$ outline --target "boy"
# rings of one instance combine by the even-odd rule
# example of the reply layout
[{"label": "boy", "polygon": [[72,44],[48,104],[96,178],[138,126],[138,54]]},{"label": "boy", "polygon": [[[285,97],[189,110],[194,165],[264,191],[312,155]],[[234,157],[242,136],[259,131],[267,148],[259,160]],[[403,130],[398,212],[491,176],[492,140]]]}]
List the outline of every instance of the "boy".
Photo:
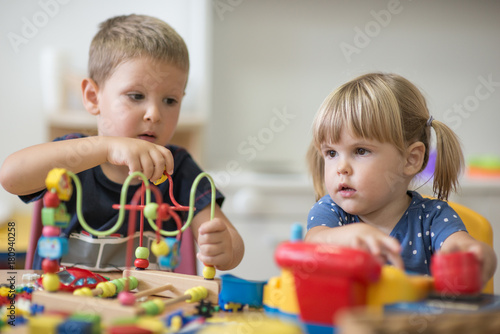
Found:
[{"label": "boy", "polygon": [[[189,72],[188,50],[182,38],[166,23],[153,17],[138,15],[112,17],[101,24],[100,29],[92,41],[89,54],[89,77],[82,80],[83,103],[88,112],[97,117],[98,137],[89,137],[79,134],[70,134],[52,142],[29,147],[14,153],[5,160],[0,170],[0,182],[7,191],[20,196],[23,201],[28,202],[42,198],[46,191],[45,180],[48,172],[55,167],[65,168],[78,175],[83,184],[83,215],[91,227],[98,230],[107,230],[116,223],[118,211],[110,207],[119,201],[121,186],[130,173],[139,171],[152,181],[159,180],[165,170],[171,175],[174,185],[174,198],[183,205],[187,205],[192,183],[201,170],[184,149],[168,144],[176,128]],[[244,247],[241,237],[219,208],[225,198],[218,192],[214,219],[210,221],[210,205],[211,193],[205,178],[197,189],[194,216],[191,227],[200,250],[197,256],[200,261],[221,270],[228,270],[237,266],[243,257]],[[61,259],[63,264],[80,264],[90,269],[111,270],[123,266],[125,257],[124,246],[119,251],[119,256],[92,258],[92,245],[97,239],[82,234],[81,227],[76,216],[75,193],[66,205],[72,216],[69,226],[62,231],[69,239],[69,254]],[[170,202],[168,187],[169,181],[159,185],[164,202]],[[134,180],[128,192],[128,204],[140,184],[141,180]],[[127,236],[128,214],[125,223],[117,233]],[[41,258],[35,255],[33,267],[40,268]],[[163,225],[163,229],[177,229],[171,221]]]}]

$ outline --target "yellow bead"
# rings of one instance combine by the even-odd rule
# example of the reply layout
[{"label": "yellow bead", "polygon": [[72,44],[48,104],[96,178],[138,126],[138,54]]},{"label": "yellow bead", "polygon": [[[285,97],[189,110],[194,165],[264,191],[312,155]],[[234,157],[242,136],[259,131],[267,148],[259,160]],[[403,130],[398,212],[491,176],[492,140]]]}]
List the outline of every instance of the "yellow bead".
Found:
[{"label": "yellow bead", "polygon": [[186,300],[187,303],[196,302],[201,300],[207,298],[208,292],[208,291],[205,287],[201,286],[197,286],[189,289],[185,291],[184,295],[189,295],[192,297],[188,300]]},{"label": "yellow bead", "polygon": [[160,184],[164,182],[168,179],[168,175],[165,171],[164,174],[160,177],[161,178],[153,182],[154,184],[154,185],[158,186]]},{"label": "yellow bead", "polygon": [[208,280],[210,280],[214,279],[216,270],[215,269],[213,266],[205,266],[203,270],[203,277]]},{"label": "yellow bead", "polygon": [[168,254],[170,250],[168,244],[163,240],[158,241],[160,242],[154,241],[153,242],[151,246],[151,250],[156,257],[169,255]]},{"label": "yellow bead", "polygon": [[78,289],[74,290],[73,295],[83,296],[87,296],[92,297],[93,295],[91,289],[87,287],[85,287]]},{"label": "yellow bead", "polygon": [[117,289],[116,285],[111,282],[102,282],[98,284],[97,283],[96,289],[100,289],[103,291],[102,292],[99,296],[103,298],[111,297],[115,295]]},{"label": "yellow bead", "polygon": [[139,318],[136,324],[139,327],[150,331],[153,333],[164,333],[165,331],[165,327],[162,321],[161,320],[151,316],[144,316]]},{"label": "yellow bead", "polygon": [[170,330],[174,332],[175,332],[179,331],[182,327],[182,318],[178,315],[176,315],[171,318]]},{"label": "yellow bead", "polygon": [[59,278],[57,274],[50,273],[46,273],[43,278],[42,281],[42,285],[45,291],[55,291],[59,290],[59,282],[60,284]]}]

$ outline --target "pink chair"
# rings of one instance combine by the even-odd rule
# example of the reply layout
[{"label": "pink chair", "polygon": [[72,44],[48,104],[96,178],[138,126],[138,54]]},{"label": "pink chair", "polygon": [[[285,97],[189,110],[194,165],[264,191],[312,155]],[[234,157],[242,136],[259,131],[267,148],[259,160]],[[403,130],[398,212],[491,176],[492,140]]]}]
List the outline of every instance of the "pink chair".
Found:
[{"label": "pink chair", "polygon": [[[187,229],[183,234],[180,252],[181,256],[181,262],[174,272],[179,273],[193,275],[197,275],[196,258],[196,252],[194,238],[190,229]],[[43,207],[43,200],[37,200],[34,204],[30,235],[30,239],[26,255],[25,265],[25,269],[32,269],[32,264],[38,241],[42,232],[41,211]]]}]

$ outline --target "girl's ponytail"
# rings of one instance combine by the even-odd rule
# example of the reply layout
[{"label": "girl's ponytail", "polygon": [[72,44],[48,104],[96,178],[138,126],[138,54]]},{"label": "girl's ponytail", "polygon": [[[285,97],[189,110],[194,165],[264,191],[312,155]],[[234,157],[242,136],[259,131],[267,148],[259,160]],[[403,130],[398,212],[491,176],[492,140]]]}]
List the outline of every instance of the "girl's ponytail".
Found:
[{"label": "girl's ponytail", "polygon": [[441,200],[447,200],[451,191],[455,192],[458,187],[458,178],[464,166],[464,159],[459,140],[455,133],[446,125],[444,123],[431,119],[429,125],[433,127],[436,134],[436,146],[437,154],[434,174],[433,189],[434,194]]}]

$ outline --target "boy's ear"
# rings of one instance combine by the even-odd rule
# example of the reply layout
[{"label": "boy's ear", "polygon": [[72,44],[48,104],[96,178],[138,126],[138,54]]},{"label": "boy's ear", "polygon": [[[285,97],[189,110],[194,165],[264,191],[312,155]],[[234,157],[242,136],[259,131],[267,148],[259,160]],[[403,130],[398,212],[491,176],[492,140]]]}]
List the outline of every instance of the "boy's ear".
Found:
[{"label": "boy's ear", "polygon": [[87,111],[93,115],[97,115],[100,113],[98,99],[98,94],[99,88],[97,84],[93,80],[89,78],[83,79],[81,84],[83,104]]},{"label": "boy's ear", "polygon": [[425,152],[425,146],[422,142],[418,141],[408,146],[406,153],[406,157],[404,169],[404,173],[409,176],[416,175],[421,169],[423,163]]}]

